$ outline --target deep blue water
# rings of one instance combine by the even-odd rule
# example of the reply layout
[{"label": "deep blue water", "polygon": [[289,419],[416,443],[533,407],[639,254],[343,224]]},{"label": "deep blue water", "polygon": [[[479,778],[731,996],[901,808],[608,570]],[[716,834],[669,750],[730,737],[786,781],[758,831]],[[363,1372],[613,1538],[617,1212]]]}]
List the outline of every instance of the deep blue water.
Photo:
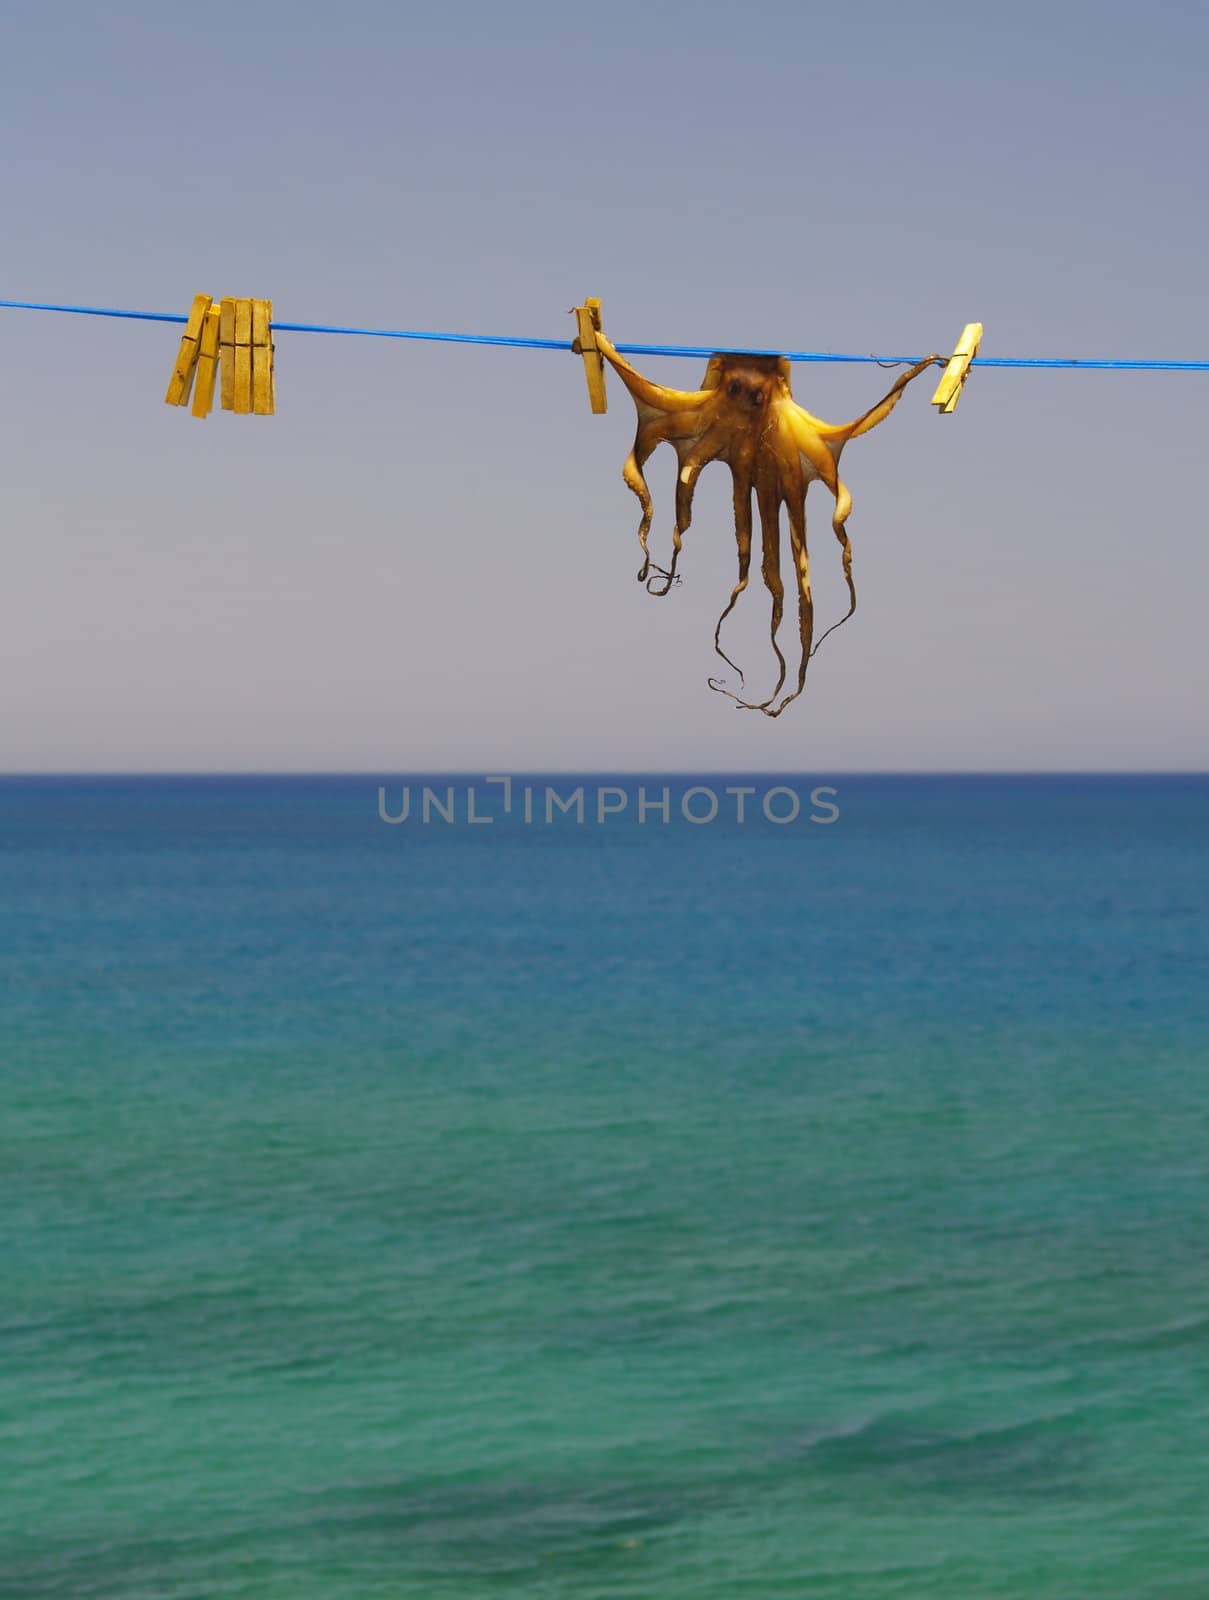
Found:
[{"label": "deep blue water", "polygon": [[[872,778],[516,778],[511,813],[483,778],[17,779],[0,781],[0,1589],[3,1600],[359,1600],[517,1597],[1120,1600],[1204,1600],[1209,1577],[1209,778]],[[719,817],[694,825],[678,809],[686,785],[715,791]],[[760,798],[776,784],[799,797],[797,821],[767,821]],[[585,785],[585,820],[543,812],[547,780],[565,797]],[[397,827],[378,819],[378,785],[395,811],[407,782],[413,812]],[[621,789],[626,811],[595,821],[596,793]],[[634,814],[669,784],[669,821]],[[425,781],[457,816],[420,815]],[[726,786],[753,785],[742,824]],[[468,784],[492,823],[466,820]]]}]

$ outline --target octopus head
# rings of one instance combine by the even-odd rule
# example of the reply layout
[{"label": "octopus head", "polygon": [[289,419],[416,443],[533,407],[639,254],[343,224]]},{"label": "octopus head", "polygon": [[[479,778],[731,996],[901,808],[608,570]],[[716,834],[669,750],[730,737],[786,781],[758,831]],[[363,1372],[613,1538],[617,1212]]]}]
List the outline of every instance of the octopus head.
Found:
[{"label": "octopus head", "polygon": [[719,388],[725,396],[725,408],[736,424],[758,424],[769,412],[776,398],[786,390],[777,358],[726,354],[715,356],[708,386]]}]

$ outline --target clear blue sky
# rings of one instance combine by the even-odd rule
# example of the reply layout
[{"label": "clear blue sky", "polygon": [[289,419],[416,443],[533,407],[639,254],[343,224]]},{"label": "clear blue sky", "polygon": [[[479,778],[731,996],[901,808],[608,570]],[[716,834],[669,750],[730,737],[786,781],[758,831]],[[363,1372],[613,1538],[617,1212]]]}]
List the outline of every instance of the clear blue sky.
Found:
[{"label": "clear blue sky", "polygon": [[[617,382],[607,417],[590,415],[580,363],[567,354],[279,335],[277,417],[196,420],[161,403],[179,334],[171,327],[0,310],[0,451],[5,559],[0,595],[0,769],[17,770],[556,768],[1203,768],[1209,765],[1205,471],[1209,376],[976,370],[955,416],[938,419],[921,379],[886,425],[845,453],[861,610],[814,661],[805,697],[779,723],[738,711],[706,688],[714,620],[734,578],[729,476],[719,464],[701,478],[678,592],[656,602],[635,583],[637,506],[620,479],[634,412]],[[1,296],[185,311],[195,291],[272,297],[277,317],[569,338],[568,306],[597,293],[614,340],[913,352],[951,346],[965,320],[984,321],[984,354],[1206,357],[1209,12],[1186,4],[803,4],[400,5],[0,3]],[[859,413],[888,383],[878,368],[796,367],[795,395],[836,422]],[[816,485],[808,506],[822,622],[843,609],[827,496]],[[762,683],[766,596],[753,586],[732,640]],[[671,457],[652,463],[657,544],[670,536]],[[664,381],[695,388],[699,362],[645,362]]]}]

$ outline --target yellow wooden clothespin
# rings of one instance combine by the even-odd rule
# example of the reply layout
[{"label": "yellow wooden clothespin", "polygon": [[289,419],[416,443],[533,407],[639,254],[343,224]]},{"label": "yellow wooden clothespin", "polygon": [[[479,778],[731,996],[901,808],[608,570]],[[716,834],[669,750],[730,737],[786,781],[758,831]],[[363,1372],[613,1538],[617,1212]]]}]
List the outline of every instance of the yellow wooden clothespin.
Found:
[{"label": "yellow wooden clothespin", "polygon": [[236,301],[233,297],[224,297],[220,304],[220,377],[221,407],[225,410],[235,410],[235,333]]},{"label": "yellow wooden clothespin", "polygon": [[964,329],[933,396],[931,403],[939,408],[941,414],[949,414],[955,409],[967,377],[971,362],[977,353],[983,333],[983,324],[970,322]]},{"label": "yellow wooden clothespin", "polygon": [[275,388],[273,358],[274,349],[271,336],[272,302],[268,300],[251,300],[252,321],[251,344],[252,372],[252,409],[255,414],[265,415],[273,414],[275,409]]},{"label": "yellow wooden clothespin", "polygon": [[250,414],[252,410],[252,323],[251,300],[241,298],[234,301],[234,375],[233,408],[237,414]]},{"label": "yellow wooden clothespin", "polygon": [[219,357],[219,337],[221,316],[219,307],[211,304],[207,310],[201,336],[192,413],[195,417],[206,417],[212,408]]},{"label": "yellow wooden clothespin", "polygon": [[182,338],[178,355],[165,398],[167,404],[183,406],[188,403],[200,354],[200,348],[204,325],[212,303],[210,295],[198,294],[194,298]]},{"label": "yellow wooden clothespin", "polygon": [[596,333],[601,330],[601,301],[597,298],[588,298],[583,305],[572,309],[577,321],[578,333],[572,344],[572,350],[583,357],[592,413],[601,415],[607,411],[604,359],[596,342]]}]

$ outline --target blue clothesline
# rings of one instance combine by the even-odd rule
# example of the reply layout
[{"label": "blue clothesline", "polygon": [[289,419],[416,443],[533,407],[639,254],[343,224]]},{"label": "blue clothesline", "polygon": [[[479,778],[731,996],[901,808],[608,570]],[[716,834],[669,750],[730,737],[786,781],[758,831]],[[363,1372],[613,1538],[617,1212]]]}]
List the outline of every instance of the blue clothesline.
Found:
[{"label": "blue clothesline", "polygon": [[[274,332],[297,332],[567,351],[571,350],[571,339],[564,340],[325,325],[274,320],[271,325]],[[976,357],[970,365],[983,367],[1058,368],[1170,371],[1209,371],[1209,360],[1148,360],[1003,357]],[[0,307],[181,324],[188,322],[188,315],[107,308],[0,300]],[[893,364],[914,363],[920,356],[882,356],[809,351],[753,350],[746,348],[736,353],[776,356],[799,362]],[[696,358],[704,360],[728,346],[683,346],[619,343],[615,347],[621,354]]]}]

